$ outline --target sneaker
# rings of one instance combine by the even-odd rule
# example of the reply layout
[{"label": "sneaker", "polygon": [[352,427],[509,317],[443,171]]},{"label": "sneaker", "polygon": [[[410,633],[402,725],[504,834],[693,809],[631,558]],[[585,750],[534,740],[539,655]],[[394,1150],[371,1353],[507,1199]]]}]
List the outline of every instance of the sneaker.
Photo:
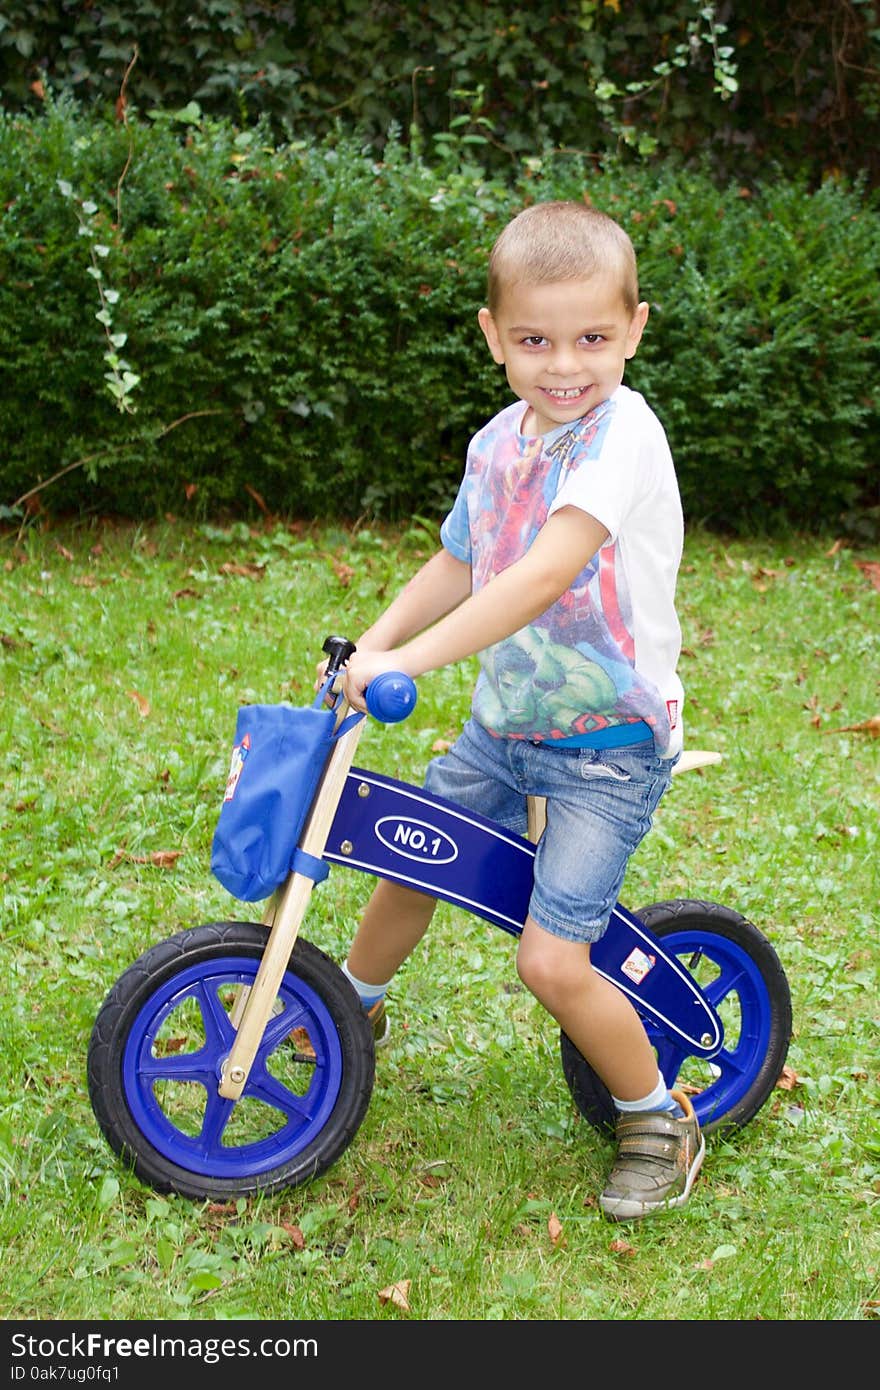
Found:
[{"label": "sneaker", "polygon": [[367,1017],[372,1027],[375,1047],[381,1047],[387,1045],[390,1039],[390,1020],[386,1011],[384,998],[380,998],[367,1012]]},{"label": "sneaker", "polygon": [[639,1219],[656,1211],[682,1206],[687,1200],[703,1160],[705,1144],[692,1104],[684,1092],[672,1091],[672,1096],[684,1112],[682,1117],[663,1111],[620,1113],[616,1123],[616,1136],[620,1146],[607,1186],[598,1201],[602,1211],[613,1220]]}]

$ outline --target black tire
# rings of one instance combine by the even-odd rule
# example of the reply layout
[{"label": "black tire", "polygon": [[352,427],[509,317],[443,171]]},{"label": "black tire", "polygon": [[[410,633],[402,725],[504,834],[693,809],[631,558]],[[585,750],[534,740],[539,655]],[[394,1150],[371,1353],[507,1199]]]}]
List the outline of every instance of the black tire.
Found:
[{"label": "black tire", "polygon": [[279,1191],[312,1180],[334,1163],[351,1142],[366,1113],[373,1089],[375,1058],[372,1030],[356,995],[336,963],[307,940],[297,940],[243,1095],[237,1102],[220,1097],[215,1087],[235,1029],[228,1015],[241,988],[253,979],[267,939],[267,928],[255,923],[220,921],[183,931],[151,948],[119,977],[96,1017],[88,1051],[88,1089],[95,1118],[112,1149],[153,1189],[195,1199],[218,1199]]},{"label": "black tire", "polygon": [[[648,930],[666,942],[702,988],[717,995],[712,1000],[725,1026],[725,1041],[719,1056],[708,1061],[682,1054],[679,1044],[648,1019],[645,1023],[668,1087],[681,1086],[689,1093],[704,1133],[726,1134],[744,1128],[766,1103],[782,1071],[791,1037],[792,1019],[789,985],[775,949],[759,929],[735,911],[711,902],[678,900],[646,906],[635,914]],[[602,1132],[614,1131],[615,1111],[609,1091],[564,1032],[560,1035],[562,1070],[578,1111],[589,1123]]]}]

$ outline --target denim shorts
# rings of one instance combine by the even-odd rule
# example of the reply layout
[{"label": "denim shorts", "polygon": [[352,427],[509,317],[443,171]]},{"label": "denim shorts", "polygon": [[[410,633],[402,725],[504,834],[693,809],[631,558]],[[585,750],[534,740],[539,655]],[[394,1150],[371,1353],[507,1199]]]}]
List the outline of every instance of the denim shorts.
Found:
[{"label": "denim shorts", "polygon": [[428,764],[424,789],[486,816],[512,832],[526,835],[528,794],[546,798],[546,828],[537,848],[529,913],[542,928],[564,940],[591,943],[603,936],[622,885],[628,860],[649,829],[655,809],[669,784],[675,759],[663,760],[656,754],[653,740],[612,749],[556,748],[543,743],[494,737],[471,718],[450,750]]}]

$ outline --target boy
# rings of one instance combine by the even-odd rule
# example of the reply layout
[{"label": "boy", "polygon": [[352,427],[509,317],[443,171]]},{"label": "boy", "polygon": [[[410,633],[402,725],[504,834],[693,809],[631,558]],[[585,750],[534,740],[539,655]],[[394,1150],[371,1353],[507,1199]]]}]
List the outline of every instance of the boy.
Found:
[{"label": "boy", "polygon": [[[648,304],[639,300],[635,254],[627,235],[611,218],[577,202],[549,202],[524,209],[501,233],[490,256],[488,301],[477,317],[486,342],[516,398],[473,438],[458,496],[441,529],[441,547],[361,638],[344,674],[343,692],[352,706],[363,711],[365,687],[383,670],[401,670],[414,677],[478,653],[480,666],[470,718],[450,752],[429,764],[427,789],[526,833],[526,795],[546,797],[546,827],[536,852],[534,888],[517,955],[518,974],[607,1084],[617,1108],[618,1155],[599,1207],[613,1220],[631,1219],[686,1202],[703,1157],[704,1143],[688,1097],[667,1090],[644,1028],[626,997],[591,968],[590,947],[607,927],[631,855],[648,829],[682,745],[682,688],[676,672],[681,637],[673,600],[684,532],[677,483],[663,428],[641,396],[622,385],[625,363],[635,355],[648,317]],[[436,903],[427,895],[379,880],[343,967],[370,1015],[378,1042],[387,1038],[384,991],[429,924]]]}]

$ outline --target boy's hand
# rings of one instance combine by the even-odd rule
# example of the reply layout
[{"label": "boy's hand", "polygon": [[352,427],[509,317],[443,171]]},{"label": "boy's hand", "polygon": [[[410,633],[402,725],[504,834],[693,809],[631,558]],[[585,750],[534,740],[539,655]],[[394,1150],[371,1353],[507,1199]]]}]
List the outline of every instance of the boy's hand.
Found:
[{"label": "boy's hand", "polygon": [[365,651],[355,653],[349,660],[343,673],[343,694],[352,708],[366,713],[365,692],[371,681],[382,672],[402,670],[397,652]]}]

